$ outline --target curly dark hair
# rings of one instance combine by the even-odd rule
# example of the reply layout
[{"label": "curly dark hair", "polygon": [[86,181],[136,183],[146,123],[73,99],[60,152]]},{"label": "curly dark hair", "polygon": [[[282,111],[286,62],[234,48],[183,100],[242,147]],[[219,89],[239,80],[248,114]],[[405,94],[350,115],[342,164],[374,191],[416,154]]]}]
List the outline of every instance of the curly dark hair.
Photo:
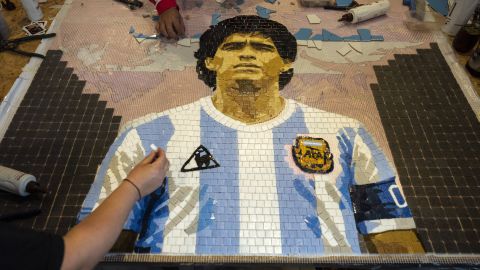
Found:
[{"label": "curly dark hair", "polygon": [[[297,50],[297,45],[295,37],[291,34],[285,26],[275,21],[251,15],[244,15],[227,19],[220,22],[216,25],[212,26],[200,36],[199,48],[194,55],[197,60],[196,70],[198,74],[198,78],[205,82],[205,84],[215,90],[216,88],[216,73],[208,69],[205,64],[206,58],[213,58],[218,48],[224,41],[227,37],[235,33],[259,33],[265,37],[271,38],[277,50],[284,61],[292,62],[295,61]],[[289,83],[293,75],[293,67],[287,71],[283,72],[279,75],[279,86],[280,90]]]}]

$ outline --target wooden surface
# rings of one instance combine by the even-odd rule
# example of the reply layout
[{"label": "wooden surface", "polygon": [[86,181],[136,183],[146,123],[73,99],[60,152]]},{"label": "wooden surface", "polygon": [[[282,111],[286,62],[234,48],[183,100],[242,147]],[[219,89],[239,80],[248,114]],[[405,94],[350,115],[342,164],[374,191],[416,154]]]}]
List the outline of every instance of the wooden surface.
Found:
[{"label": "wooden surface", "polygon": [[[8,51],[0,53],[0,100],[3,100],[4,96],[6,95],[17,78],[21,74],[23,66],[29,62],[29,57],[23,56]],[[0,10],[10,29],[10,39],[18,38],[26,36],[25,32],[21,28],[30,23],[30,22],[21,4],[21,0],[11,0],[16,6],[16,10],[10,11],[4,9]],[[47,0],[48,2],[40,4],[44,16],[42,20],[48,21],[47,27],[51,26],[52,21],[60,9],[64,1],[65,0]],[[24,43],[20,46],[18,48],[25,51],[34,52],[40,43],[39,39],[38,41],[31,41]]]}]

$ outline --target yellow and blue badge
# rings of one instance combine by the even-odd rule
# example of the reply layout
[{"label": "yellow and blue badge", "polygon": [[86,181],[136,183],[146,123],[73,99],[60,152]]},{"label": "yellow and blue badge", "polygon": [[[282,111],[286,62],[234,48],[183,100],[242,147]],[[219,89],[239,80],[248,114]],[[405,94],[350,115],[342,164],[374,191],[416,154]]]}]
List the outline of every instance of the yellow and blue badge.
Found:
[{"label": "yellow and blue badge", "polygon": [[317,138],[302,136],[297,136],[294,145],[292,148],[292,155],[295,162],[298,167],[303,171],[309,173],[316,173],[325,174],[330,172],[334,169],[333,155],[330,151],[329,145],[327,141],[321,138]]}]

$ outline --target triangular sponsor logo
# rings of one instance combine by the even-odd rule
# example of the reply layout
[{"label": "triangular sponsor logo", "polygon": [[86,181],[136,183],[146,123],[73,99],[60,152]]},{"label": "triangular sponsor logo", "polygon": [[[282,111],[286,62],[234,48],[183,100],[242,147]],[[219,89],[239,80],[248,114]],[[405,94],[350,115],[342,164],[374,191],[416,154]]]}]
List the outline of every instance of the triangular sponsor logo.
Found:
[{"label": "triangular sponsor logo", "polygon": [[202,145],[200,145],[193,153],[190,157],[183,165],[181,169],[181,172],[185,172],[201,170],[210,169],[220,167],[220,165],[214,158],[207,148],[206,148]]}]

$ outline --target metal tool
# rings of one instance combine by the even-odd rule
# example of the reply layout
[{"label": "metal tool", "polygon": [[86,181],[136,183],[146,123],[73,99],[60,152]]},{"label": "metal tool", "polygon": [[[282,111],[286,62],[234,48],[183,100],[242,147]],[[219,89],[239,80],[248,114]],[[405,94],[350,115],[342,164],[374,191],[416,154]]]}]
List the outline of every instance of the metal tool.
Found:
[{"label": "metal tool", "polygon": [[17,53],[21,55],[32,57],[38,57],[44,59],[45,57],[44,55],[38,54],[36,53],[23,51],[16,48],[18,47],[20,43],[47,38],[50,38],[56,36],[56,33],[50,33],[48,34],[36,35],[19,38],[11,40],[4,40],[0,41],[0,53],[6,51],[11,51]]},{"label": "metal tool", "polygon": [[143,7],[143,3],[141,1],[135,0],[114,0],[121,3],[127,4],[128,6],[131,10],[135,10],[135,9]]}]

